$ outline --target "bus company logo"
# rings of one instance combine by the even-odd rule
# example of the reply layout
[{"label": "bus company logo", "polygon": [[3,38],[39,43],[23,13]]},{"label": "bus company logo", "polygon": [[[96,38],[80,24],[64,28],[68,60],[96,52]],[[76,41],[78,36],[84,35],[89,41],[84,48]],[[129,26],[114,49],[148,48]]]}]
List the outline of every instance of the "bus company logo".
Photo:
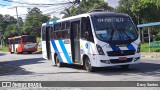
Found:
[{"label": "bus company logo", "polygon": [[2,82],[2,87],[11,87],[11,82]]},{"label": "bus company logo", "polygon": [[88,43],[85,44],[86,49],[88,49]]}]

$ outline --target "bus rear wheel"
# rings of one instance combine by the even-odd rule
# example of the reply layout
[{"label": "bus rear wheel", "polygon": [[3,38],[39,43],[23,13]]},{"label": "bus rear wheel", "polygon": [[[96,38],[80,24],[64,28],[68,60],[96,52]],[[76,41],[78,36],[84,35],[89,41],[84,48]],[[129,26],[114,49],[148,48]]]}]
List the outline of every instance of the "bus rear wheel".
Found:
[{"label": "bus rear wheel", "polygon": [[63,65],[62,61],[61,63],[58,57],[57,55],[56,58],[56,62],[55,60],[56,64],[57,67],[62,67]]},{"label": "bus rear wheel", "polygon": [[121,68],[124,69],[128,69],[129,67],[129,65],[121,65]]},{"label": "bus rear wheel", "polygon": [[85,69],[89,72],[94,72],[95,71],[95,67],[93,67],[92,68],[91,63],[88,57],[86,59],[85,57],[84,65]]}]

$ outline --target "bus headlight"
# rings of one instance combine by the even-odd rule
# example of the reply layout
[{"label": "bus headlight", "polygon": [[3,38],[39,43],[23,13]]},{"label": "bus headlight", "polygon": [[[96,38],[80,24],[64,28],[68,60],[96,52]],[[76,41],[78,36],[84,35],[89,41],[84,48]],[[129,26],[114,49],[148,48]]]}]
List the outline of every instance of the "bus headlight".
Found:
[{"label": "bus headlight", "polygon": [[139,44],[137,49],[137,53],[139,53],[141,48],[140,49],[141,45],[142,44]]},{"label": "bus headlight", "polygon": [[100,56],[101,55],[105,55],[103,51],[102,47],[97,44],[96,43],[97,50]]}]

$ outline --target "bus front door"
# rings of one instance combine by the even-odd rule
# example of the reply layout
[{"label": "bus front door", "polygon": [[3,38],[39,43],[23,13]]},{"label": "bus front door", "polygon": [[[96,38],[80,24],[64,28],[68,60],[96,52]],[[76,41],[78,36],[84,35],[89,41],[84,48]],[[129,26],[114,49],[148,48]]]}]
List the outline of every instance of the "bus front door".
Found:
[{"label": "bus front door", "polygon": [[72,59],[74,63],[81,63],[80,60],[80,40],[79,42],[80,38],[80,21],[73,21],[75,22],[71,22],[71,34],[70,32],[71,37],[70,35],[71,41],[71,45]]},{"label": "bus front door", "polygon": [[50,41],[50,35],[51,31],[50,33],[50,27],[46,27],[46,46],[47,56],[48,60],[49,60],[53,59],[51,58],[51,54]]},{"label": "bus front door", "polygon": [[15,49],[15,46],[14,41],[11,41],[10,46],[10,50],[11,54],[14,53]]}]

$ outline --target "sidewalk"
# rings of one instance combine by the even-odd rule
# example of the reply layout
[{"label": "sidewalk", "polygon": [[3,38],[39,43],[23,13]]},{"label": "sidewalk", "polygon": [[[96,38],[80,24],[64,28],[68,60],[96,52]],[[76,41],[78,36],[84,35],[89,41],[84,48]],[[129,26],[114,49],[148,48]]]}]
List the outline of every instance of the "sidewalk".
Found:
[{"label": "sidewalk", "polygon": [[160,58],[160,52],[150,52],[152,53],[146,52],[141,52],[141,57],[144,58]]}]

